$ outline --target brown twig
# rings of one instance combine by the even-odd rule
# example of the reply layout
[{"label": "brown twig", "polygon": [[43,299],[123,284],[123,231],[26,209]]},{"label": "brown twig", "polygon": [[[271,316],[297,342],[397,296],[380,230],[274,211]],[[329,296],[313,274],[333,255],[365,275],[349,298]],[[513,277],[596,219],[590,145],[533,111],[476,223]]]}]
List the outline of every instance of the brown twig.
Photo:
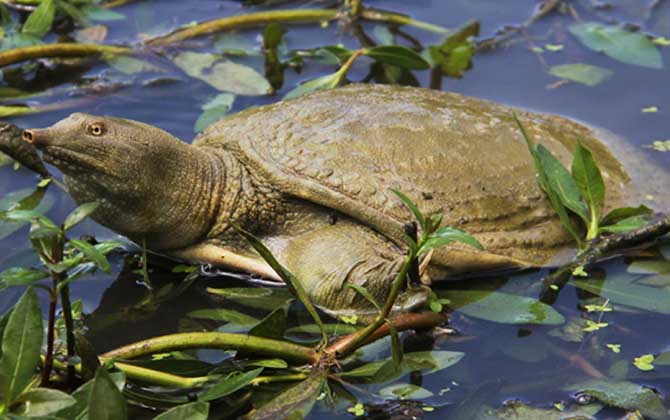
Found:
[{"label": "brown twig", "polygon": [[655,221],[643,227],[621,234],[612,235],[603,237],[592,242],[586,250],[578,255],[572,262],[561,267],[543,279],[543,287],[540,296],[540,300],[546,303],[551,304],[556,300],[559,290],[567,283],[575,269],[579,267],[587,267],[619,250],[630,248],[643,244],[670,232],[670,216],[666,215],[657,215]]}]

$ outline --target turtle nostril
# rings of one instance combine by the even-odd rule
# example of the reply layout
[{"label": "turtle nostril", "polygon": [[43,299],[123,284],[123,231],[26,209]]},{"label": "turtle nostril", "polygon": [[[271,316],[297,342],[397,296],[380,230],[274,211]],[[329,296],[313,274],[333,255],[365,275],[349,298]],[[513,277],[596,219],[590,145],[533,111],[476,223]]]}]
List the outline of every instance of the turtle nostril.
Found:
[{"label": "turtle nostril", "polygon": [[29,143],[33,143],[34,139],[34,135],[32,131],[30,130],[25,130],[24,132],[23,130],[22,136],[23,140]]}]

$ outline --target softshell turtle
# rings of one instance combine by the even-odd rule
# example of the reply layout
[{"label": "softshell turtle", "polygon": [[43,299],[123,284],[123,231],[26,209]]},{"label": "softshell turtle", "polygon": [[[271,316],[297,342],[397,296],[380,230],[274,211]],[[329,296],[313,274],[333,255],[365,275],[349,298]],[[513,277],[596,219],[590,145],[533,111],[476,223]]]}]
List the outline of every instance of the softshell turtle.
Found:
[{"label": "softshell turtle", "polygon": [[[332,315],[363,313],[371,308],[347,283],[363,285],[382,302],[404,256],[403,226],[413,217],[390,189],[400,190],[416,202],[423,213],[444,212],[443,224],[460,228],[474,235],[485,246],[483,252],[460,244],[441,249],[432,255],[426,275],[438,280],[447,274],[544,265],[575,246],[536,183],[532,159],[511,113],[516,112],[530,134],[568,165],[577,137],[592,151],[604,174],[609,208],[649,193],[659,195],[650,179],[633,180],[625,168],[596,137],[621,145],[612,137],[562,117],[532,113],[457,94],[424,89],[375,85],[351,85],[240,112],[211,125],[190,145],[153,126],[119,118],[74,114],[46,129],[26,130],[24,138],[42,150],[44,159],[62,170],[71,196],[79,203],[98,200],[101,204],[92,217],[100,223],[158,252],[189,261],[219,264],[274,279],[278,275],[235,233],[233,222],[259,236],[279,260],[302,281],[314,302]],[[399,309],[409,309],[425,300],[425,292],[406,293]]]}]

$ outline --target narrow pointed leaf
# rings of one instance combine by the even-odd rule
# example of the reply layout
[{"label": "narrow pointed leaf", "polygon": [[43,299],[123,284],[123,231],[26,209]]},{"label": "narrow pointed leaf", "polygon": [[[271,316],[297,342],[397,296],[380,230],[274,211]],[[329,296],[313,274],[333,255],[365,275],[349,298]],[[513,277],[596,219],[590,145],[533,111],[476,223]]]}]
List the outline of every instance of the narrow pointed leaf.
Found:
[{"label": "narrow pointed leaf", "polygon": [[325,384],[327,379],[326,372],[320,370],[312,373],[308,378],[296,385],[289,388],[249,415],[249,420],[274,420],[285,419],[297,414],[301,416],[300,418],[307,416],[311,410]]},{"label": "narrow pointed leaf", "polygon": [[653,210],[648,207],[644,205],[641,205],[637,207],[624,207],[615,209],[611,211],[606,215],[602,219],[600,224],[603,226],[612,224],[616,223],[621,220],[629,218],[634,216],[649,215],[653,214]]},{"label": "narrow pointed leaf", "polygon": [[426,230],[426,222],[425,218],[416,205],[412,200],[399,190],[391,189],[391,191],[397,195],[405,205],[411,212],[419,223],[422,230]]},{"label": "narrow pointed leaf", "polygon": [[49,32],[54,19],[55,11],[55,4],[53,0],[42,0],[39,5],[29,16],[22,28],[22,33],[24,34],[33,36],[37,38],[41,38]]},{"label": "narrow pointed leaf", "polygon": [[66,393],[54,389],[42,388],[34,388],[25,392],[19,397],[18,401],[24,403],[24,411],[16,414],[25,415],[31,417],[48,416],[73,405],[76,403],[76,399]]},{"label": "narrow pointed leaf", "polygon": [[426,60],[413,50],[403,46],[395,45],[385,45],[369,48],[364,50],[364,55],[383,63],[392,65],[409,70],[424,70],[429,68],[430,66]]},{"label": "narrow pointed leaf", "polygon": [[311,92],[336,88],[341,83],[343,78],[342,74],[339,71],[334,73],[316,78],[308,81],[289,91],[283,98],[284,100],[296,98]]},{"label": "narrow pointed leaf", "polygon": [[362,296],[368,301],[376,308],[378,312],[383,312],[380,306],[372,295],[367,288],[364,287],[357,284],[352,283],[348,283],[346,286],[353,289]]},{"label": "narrow pointed leaf", "polygon": [[645,216],[633,216],[620,220],[614,224],[609,225],[600,227],[600,232],[605,232],[617,234],[625,233],[635,229],[641,228],[649,223],[649,218]]},{"label": "narrow pointed leaf", "polygon": [[289,289],[303,304],[321,330],[322,334],[323,342],[327,344],[328,338],[321,319],[315,307],[312,303],[302,284],[293,274],[280,264],[262,242],[252,234],[236,226],[235,227],[236,231],[245,238],[282,279],[286,284]]},{"label": "narrow pointed leaf", "polygon": [[70,244],[79,250],[89,260],[95,263],[100,269],[106,273],[111,273],[111,269],[110,265],[105,256],[92,245],[84,241],[75,239],[71,239]]},{"label": "narrow pointed leaf", "polygon": [[64,225],[65,232],[67,231],[91,215],[99,206],[99,202],[91,202],[82,204],[69,214],[65,220]]},{"label": "narrow pointed leaf", "polygon": [[430,250],[438,248],[449,244],[453,242],[460,242],[482,251],[483,247],[479,241],[475,238],[462,230],[450,227],[441,227],[432,234],[430,235],[428,239],[421,248],[419,252],[420,254],[424,254]]},{"label": "narrow pointed leaf", "polygon": [[199,396],[199,401],[210,401],[218,399],[231,394],[250,384],[265,368],[261,367],[250,371],[241,373],[239,372],[235,372],[227,376],[211,387],[207,389],[204,393]]},{"label": "narrow pointed leaf", "polygon": [[591,209],[593,217],[598,218],[604,205],[605,197],[605,185],[600,171],[590,150],[584,147],[578,139],[575,148],[572,165],[572,176],[577,187]]}]

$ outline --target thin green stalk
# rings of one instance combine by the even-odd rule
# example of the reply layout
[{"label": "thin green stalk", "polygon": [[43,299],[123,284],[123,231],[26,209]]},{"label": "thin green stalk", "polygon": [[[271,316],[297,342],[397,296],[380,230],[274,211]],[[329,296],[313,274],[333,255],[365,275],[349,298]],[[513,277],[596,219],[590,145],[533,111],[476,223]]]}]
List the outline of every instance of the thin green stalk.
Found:
[{"label": "thin green stalk", "polygon": [[37,45],[22,47],[0,52],[0,67],[14,64],[34,59],[43,58],[66,57],[81,57],[105,54],[128,54],[133,52],[130,48],[110,46],[106,45],[67,43],[55,43],[51,44]]},{"label": "thin green stalk", "polygon": [[206,376],[202,377],[185,377],[159,371],[121,362],[115,362],[114,366],[125,373],[128,378],[152,384],[153,385],[180,388],[195,388],[204,385],[210,378]]},{"label": "thin green stalk", "polygon": [[359,16],[363,8],[362,4],[362,0],[351,0],[350,7],[351,5],[351,15],[355,16]]},{"label": "thin green stalk", "polygon": [[252,353],[258,355],[276,357],[299,363],[315,363],[318,359],[318,354],[311,348],[283,341],[241,334],[210,332],[194,333],[183,333],[160,336],[127,345],[103,354],[101,357],[123,359],[130,359],[156,353],[162,353],[179,350],[201,348],[235,350]]},{"label": "thin green stalk", "polygon": [[159,46],[171,44],[195,37],[222,31],[252,26],[260,26],[276,22],[281,23],[303,23],[327,21],[333,20],[337,18],[339,14],[338,10],[332,9],[291,9],[283,10],[265,11],[233,16],[207,21],[191,27],[178,29],[167,35],[151,38],[144,43],[151,46]]},{"label": "thin green stalk", "polygon": [[297,373],[295,374],[280,375],[268,376],[261,376],[257,377],[251,381],[251,386],[257,386],[263,384],[279,382],[283,382],[298,381],[308,378],[309,375],[305,373]]},{"label": "thin green stalk", "polygon": [[387,23],[391,23],[399,25],[404,25],[413,26],[427,31],[441,34],[445,34],[449,32],[449,30],[439,25],[434,24],[413,19],[406,15],[375,9],[367,8],[363,8],[360,12],[358,16],[364,19],[372,21],[378,21]]}]

